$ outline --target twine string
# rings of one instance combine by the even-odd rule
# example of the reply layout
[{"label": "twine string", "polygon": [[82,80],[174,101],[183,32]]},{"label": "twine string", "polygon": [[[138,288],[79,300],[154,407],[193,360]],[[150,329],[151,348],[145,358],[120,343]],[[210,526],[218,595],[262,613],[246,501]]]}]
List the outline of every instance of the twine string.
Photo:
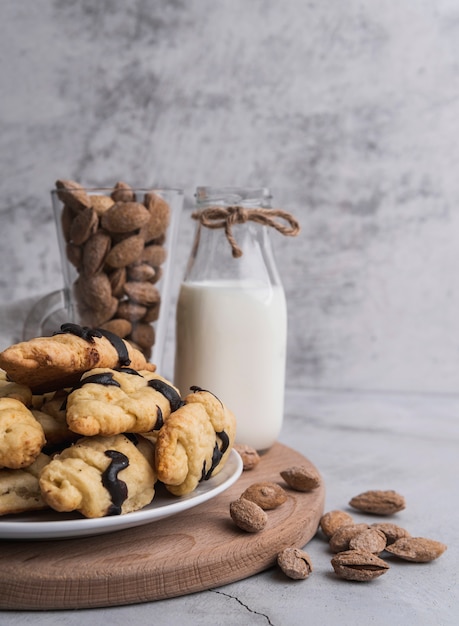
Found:
[{"label": "twine string", "polygon": [[224,207],[212,206],[193,212],[191,217],[199,222],[199,227],[203,226],[212,229],[224,228],[225,234],[232,250],[232,255],[235,259],[241,257],[243,253],[241,249],[238,245],[233,234],[232,229],[235,224],[243,224],[251,221],[262,225],[271,227],[286,236],[296,236],[300,231],[300,226],[298,221],[289,213],[280,209],[252,208],[248,208],[238,205]]}]

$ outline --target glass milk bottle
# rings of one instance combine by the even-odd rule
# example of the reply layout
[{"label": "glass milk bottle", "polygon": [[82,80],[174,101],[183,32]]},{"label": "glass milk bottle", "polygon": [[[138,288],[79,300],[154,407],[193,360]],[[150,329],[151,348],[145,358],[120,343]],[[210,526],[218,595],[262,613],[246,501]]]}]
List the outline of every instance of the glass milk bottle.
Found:
[{"label": "glass milk bottle", "polygon": [[[184,397],[194,385],[213,392],[236,415],[237,425],[236,443],[250,445],[262,453],[277,441],[283,422],[287,329],[287,315],[285,295],[273,256],[269,238],[270,225],[287,235],[296,235],[300,227],[290,215],[271,208],[271,195],[268,189],[251,189],[198,187],[196,195],[198,209],[192,214],[197,223],[195,239],[177,303],[176,326],[175,383]],[[279,217],[289,220],[289,227],[282,226],[275,220]]]}]

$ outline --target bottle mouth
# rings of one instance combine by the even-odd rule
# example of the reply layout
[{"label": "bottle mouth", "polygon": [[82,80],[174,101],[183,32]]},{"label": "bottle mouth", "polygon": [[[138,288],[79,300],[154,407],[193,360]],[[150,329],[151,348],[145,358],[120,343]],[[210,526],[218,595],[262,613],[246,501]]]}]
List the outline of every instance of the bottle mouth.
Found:
[{"label": "bottle mouth", "polygon": [[272,197],[270,189],[266,187],[253,188],[237,187],[225,187],[197,186],[195,196],[199,205],[207,205],[211,204],[220,205],[241,205],[249,207],[254,206],[269,208]]}]

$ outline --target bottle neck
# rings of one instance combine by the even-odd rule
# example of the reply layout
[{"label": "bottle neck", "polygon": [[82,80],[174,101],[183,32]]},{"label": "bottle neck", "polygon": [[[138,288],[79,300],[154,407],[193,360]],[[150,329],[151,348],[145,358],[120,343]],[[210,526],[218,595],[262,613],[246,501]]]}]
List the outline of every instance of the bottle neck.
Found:
[{"label": "bottle neck", "polygon": [[193,215],[197,220],[195,238],[185,277],[185,281],[213,281],[220,280],[255,281],[263,285],[281,284],[273,255],[267,226],[248,219],[242,219],[241,211],[253,214],[258,211],[269,212],[271,205],[271,195],[268,189],[215,188],[199,187],[196,194],[197,210]]}]

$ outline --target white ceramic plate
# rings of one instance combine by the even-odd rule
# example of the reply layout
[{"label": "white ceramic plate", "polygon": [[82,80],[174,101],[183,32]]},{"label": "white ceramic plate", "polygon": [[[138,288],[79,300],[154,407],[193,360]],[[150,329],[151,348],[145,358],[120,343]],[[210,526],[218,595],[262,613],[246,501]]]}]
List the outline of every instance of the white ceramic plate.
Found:
[{"label": "white ceramic plate", "polygon": [[185,496],[176,497],[164,492],[156,494],[151,504],[138,511],[122,515],[92,519],[82,518],[72,514],[64,514],[51,511],[42,511],[31,514],[22,514],[0,519],[0,539],[43,540],[61,539],[102,534],[151,523],[177,514],[200,504],[215,497],[230,487],[238,479],[242,472],[242,459],[233,448],[224,467],[215,477],[207,481],[203,481],[192,493]]}]

